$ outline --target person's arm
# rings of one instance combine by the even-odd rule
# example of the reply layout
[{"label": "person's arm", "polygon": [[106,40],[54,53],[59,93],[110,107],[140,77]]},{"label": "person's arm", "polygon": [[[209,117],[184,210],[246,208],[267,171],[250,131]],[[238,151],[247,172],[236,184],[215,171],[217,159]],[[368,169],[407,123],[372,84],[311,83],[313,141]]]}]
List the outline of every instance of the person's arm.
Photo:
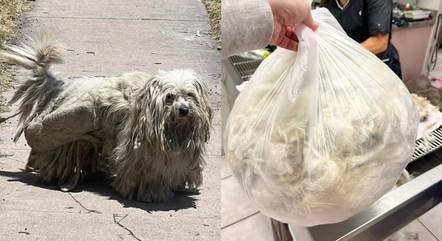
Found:
[{"label": "person's arm", "polygon": [[366,0],[367,6],[367,16],[368,30],[370,37],[361,44],[373,53],[377,54],[381,53],[387,49],[389,42],[389,35],[391,31],[391,24],[392,4],[392,0]]},{"label": "person's arm", "polygon": [[294,32],[294,26],[301,22],[315,31],[319,25],[313,19],[311,13],[310,4],[308,0],[222,0],[222,22],[221,26],[222,34],[222,52],[223,58],[249,50],[265,47],[267,44],[272,43],[280,47],[295,50],[297,50],[298,40]]},{"label": "person's arm", "polygon": [[389,41],[389,34],[385,33],[378,33],[375,35],[370,37],[363,42],[361,44],[372,53],[377,54],[384,52],[388,47]]},{"label": "person's arm", "polygon": [[273,15],[268,0],[222,0],[222,18],[221,29],[222,53],[223,57],[227,57],[231,55],[240,53],[249,50],[261,48],[265,47],[271,41],[273,30]]}]

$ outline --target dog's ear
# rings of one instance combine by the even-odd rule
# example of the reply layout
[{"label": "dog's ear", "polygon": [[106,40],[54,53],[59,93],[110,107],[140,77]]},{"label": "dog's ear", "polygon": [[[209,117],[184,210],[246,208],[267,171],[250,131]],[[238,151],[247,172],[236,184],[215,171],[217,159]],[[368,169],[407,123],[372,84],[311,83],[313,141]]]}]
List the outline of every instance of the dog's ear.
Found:
[{"label": "dog's ear", "polygon": [[210,137],[211,125],[213,117],[213,112],[210,104],[208,90],[207,85],[198,78],[194,78],[196,79],[192,82],[200,97],[201,97],[199,103],[202,112],[204,112],[200,118],[202,118],[202,129],[204,133],[204,138],[206,143],[208,141]]},{"label": "dog's ear", "polygon": [[165,112],[163,98],[164,91],[163,88],[163,81],[155,76],[153,76],[146,84],[140,95],[137,100],[138,102],[143,103],[143,105],[139,111],[143,113],[143,116],[140,117],[140,122],[144,123],[145,127],[143,130],[144,133],[139,133],[144,137],[140,140],[151,142],[151,145],[165,147],[165,138],[164,134],[165,122],[164,116]]},{"label": "dog's ear", "polygon": [[161,85],[160,81],[154,77],[151,77],[142,88],[138,90],[130,104],[130,109],[127,120],[122,128],[120,137],[119,138],[119,148],[121,155],[127,155],[131,153],[143,151],[138,148],[146,149],[146,144],[149,146],[158,146],[163,147],[165,142],[164,132],[163,107],[163,102],[158,100],[161,96]]}]

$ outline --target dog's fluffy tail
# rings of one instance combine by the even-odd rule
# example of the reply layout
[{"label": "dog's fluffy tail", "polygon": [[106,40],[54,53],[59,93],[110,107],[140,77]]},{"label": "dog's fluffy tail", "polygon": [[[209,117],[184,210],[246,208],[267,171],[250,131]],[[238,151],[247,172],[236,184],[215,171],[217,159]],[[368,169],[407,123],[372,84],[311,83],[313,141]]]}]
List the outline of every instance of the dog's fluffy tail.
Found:
[{"label": "dog's fluffy tail", "polygon": [[50,65],[62,62],[60,47],[52,40],[46,37],[41,37],[37,40],[31,40],[31,45],[11,46],[7,46],[7,50],[0,52],[0,57],[8,63],[18,65],[32,71],[32,76],[21,83],[17,88],[9,104],[13,104],[21,99],[17,115],[20,115],[19,123],[17,132],[14,138],[16,142],[29,123],[40,113],[61,90],[62,82],[56,80],[50,70]]}]

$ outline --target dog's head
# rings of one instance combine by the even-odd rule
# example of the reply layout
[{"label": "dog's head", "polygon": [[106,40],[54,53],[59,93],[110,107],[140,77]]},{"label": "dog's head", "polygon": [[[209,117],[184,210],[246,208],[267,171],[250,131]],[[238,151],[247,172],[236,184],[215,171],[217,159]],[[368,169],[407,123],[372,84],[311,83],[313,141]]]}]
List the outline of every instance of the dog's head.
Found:
[{"label": "dog's head", "polygon": [[142,98],[138,98],[138,102],[145,102],[142,108],[145,113],[145,117],[142,117],[144,129],[140,134],[138,141],[141,143],[141,139],[148,140],[148,142],[156,142],[166,149],[166,147],[174,149],[189,145],[200,146],[209,140],[212,116],[212,112],[208,98],[207,87],[192,70],[179,69],[171,71],[160,71],[150,79],[141,93]]},{"label": "dog's head", "polygon": [[211,111],[208,102],[207,89],[204,83],[199,79],[194,71],[190,70],[175,70],[171,71],[160,71],[152,80],[158,91],[154,97],[155,98],[162,101],[162,104],[155,105],[155,108],[161,108],[164,112],[164,120],[167,125],[186,125],[203,115],[211,116]]}]

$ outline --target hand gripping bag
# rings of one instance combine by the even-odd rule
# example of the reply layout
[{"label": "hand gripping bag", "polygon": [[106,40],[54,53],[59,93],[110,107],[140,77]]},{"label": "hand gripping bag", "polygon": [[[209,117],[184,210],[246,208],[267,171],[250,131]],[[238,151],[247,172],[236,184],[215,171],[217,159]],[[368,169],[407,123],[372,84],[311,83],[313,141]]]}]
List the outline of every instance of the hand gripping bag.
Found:
[{"label": "hand gripping bag", "polygon": [[304,26],[297,26],[296,31],[300,40],[298,52],[278,49],[260,65],[243,91],[238,97],[230,114],[225,133],[225,152],[234,174],[249,197],[263,213],[280,221],[305,226],[309,226],[343,221],[366,208],[392,188],[413,154],[418,122],[418,115],[409,92],[399,78],[379,59],[347,36],[332,14],[326,9],[313,10],[313,15],[320,27],[315,33]]}]

